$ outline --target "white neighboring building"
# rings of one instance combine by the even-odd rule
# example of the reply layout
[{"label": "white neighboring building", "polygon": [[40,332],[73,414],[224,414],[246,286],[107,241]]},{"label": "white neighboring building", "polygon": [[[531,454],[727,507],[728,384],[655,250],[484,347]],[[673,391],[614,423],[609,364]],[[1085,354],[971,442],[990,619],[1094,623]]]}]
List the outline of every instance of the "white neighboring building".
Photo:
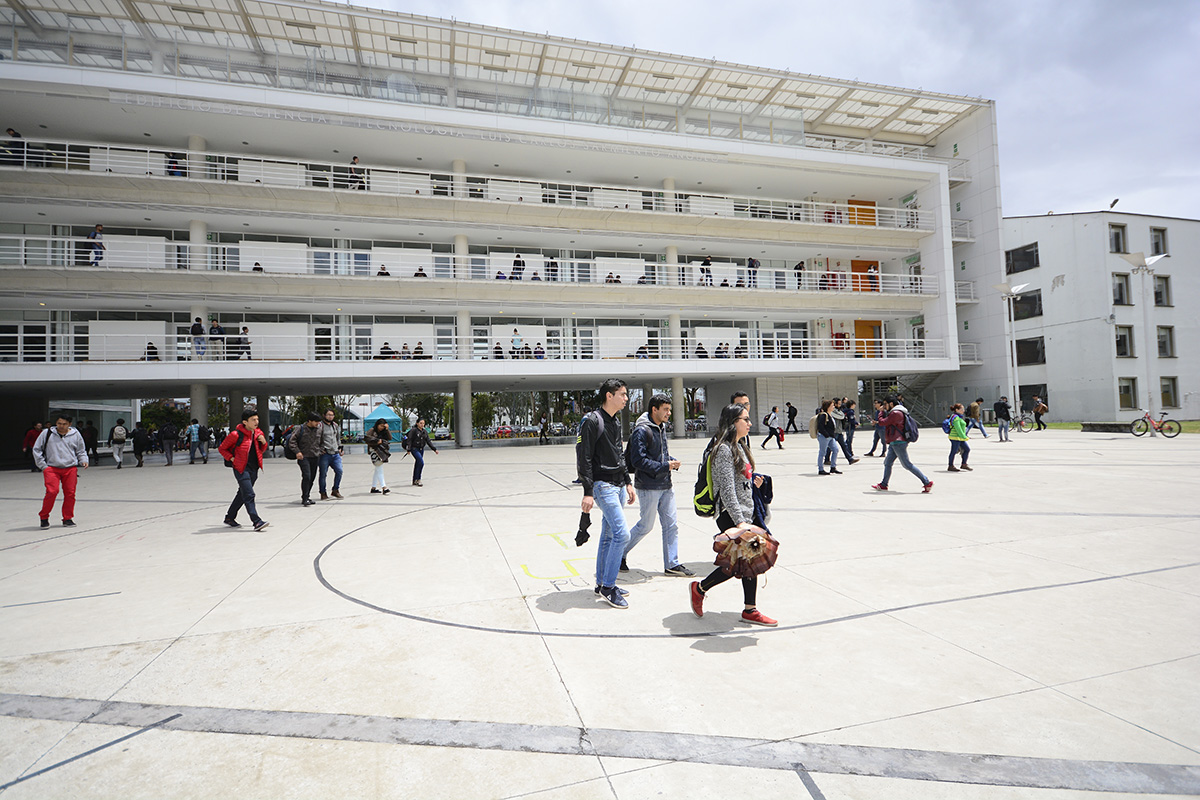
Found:
[{"label": "white neighboring building", "polygon": [[[1200,251],[1200,220],[1106,212],[1004,218],[1003,240],[1006,250],[1005,280],[1015,287],[1027,283],[1015,305],[1018,372],[1022,401],[1036,393],[1047,398],[1052,421],[1127,421],[1137,418],[1146,407],[1177,419],[1200,419],[1200,324],[1190,307],[1200,295],[1200,277],[1195,268]],[[1151,272],[1139,272],[1122,254],[1169,255],[1150,266]],[[1007,386],[1003,361],[988,365],[988,381]]]}]

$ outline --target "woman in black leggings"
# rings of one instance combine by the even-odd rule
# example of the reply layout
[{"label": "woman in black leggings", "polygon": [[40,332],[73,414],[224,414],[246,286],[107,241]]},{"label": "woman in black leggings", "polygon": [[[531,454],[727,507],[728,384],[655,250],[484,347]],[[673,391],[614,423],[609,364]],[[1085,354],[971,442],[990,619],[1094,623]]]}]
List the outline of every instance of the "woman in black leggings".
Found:
[{"label": "woman in black leggings", "polygon": [[[723,532],[744,523],[763,525],[763,521],[754,519],[754,508],[752,482],[761,486],[762,478],[753,476],[754,462],[751,450],[742,441],[749,433],[751,424],[748,408],[735,403],[724,408],[720,416],[719,429],[711,456],[713,488],[716,501],[716,521],[719,531]],[[774,627],[777,621],[762,614],[756,607],[756,576],[742,579],[745,606],[741,618],[747,623]],[[732,577],[719,567],[702,581],[693,582],[690,587],[691,605],[696,616],[703,616],[703,601],[708,591]]]}]

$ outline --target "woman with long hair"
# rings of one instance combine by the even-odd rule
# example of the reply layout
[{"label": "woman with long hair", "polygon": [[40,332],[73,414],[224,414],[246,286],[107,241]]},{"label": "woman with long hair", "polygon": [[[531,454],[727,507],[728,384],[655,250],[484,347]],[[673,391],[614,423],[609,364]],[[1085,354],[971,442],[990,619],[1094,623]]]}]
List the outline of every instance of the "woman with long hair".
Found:
[{"label": "woman with long hair", "polygon": [[[719,428],[711,455],[713,488],[716,504],[716,522],[719,532],[724,532],[741,524],[765,525],[763,520],[754,518],[753,484],[761,486],[763,479],[753,473],[755,465],[751,449],[743,440],[748,436],[751,425],[748,407],[732,403],[723,409],[719,421]],[[777,621],[762,614],[756,607],[757,577],[742,578],[744,597],[743,622],[766,626],[777,626]],[[732,577],[719,567],[703,580],[692,583],[690,589],[692,609],[697,616],[703,616],[703,600],[709,590]]]},{"label": "woman with long hair", "polygon": [[387,494],[391,491],[387,486],[384,477],[384,465],[390,457],[390,449],[391,433],[386,419],[378,419],[372,427],[363,437],[374,468],[370,493],[378,493]]},{"label": "woman with long hair", "polygon": [[[817,416],[816,426],[819,449],[817,462],[818,470],[818,475],[842,474],[837,468],[837,457],[838,453],[836,424],[833,419],[831,408],[834,402],[833,400],[823,400],[820,406],[820,411]],[[829,456],[831,465],[828,473],[824,468],[825,460]]]}]

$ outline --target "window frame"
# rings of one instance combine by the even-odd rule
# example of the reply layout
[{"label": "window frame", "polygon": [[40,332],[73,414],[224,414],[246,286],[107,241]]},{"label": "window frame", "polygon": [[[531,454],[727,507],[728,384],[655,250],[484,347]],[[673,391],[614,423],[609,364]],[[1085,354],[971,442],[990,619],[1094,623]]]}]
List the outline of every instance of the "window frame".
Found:
[{"label": "window frame", "polygon": [[[1018,247],[1005,251],[1005,275],[1011,275],[1026,271],[1040,267],[1040,256],[1039,243],[1036,241],[1029,244]],[[1017,262],[1014,254],[1032,250],[1032,259],[1028,262],[1023,261]],[[1022,266],[1019,268],[1014,268],[1015,263],[1028,263],[1028,266]]]},{"label": "window frame", "polygon": [[[1171,280],[1169,275],[1154,275],[1154,303],[1156,307],[1173,307],[1171,285]],[[1163,284],[1163,291],[1160,292],[1159,283],[1161,280]]]},{"label": "window frame", "polygon": [[[1013,299],[1013,315],[1014,321],[1019,321],[1027,319],[1031,319],[1043,316],[1044,312],[1041,298],[1042,294],[1041,289],[1035,289],[1030,291],[1022,292]],[[1023,308],[1022,302],[1023,300],[1027,303],[1036,303],[1036,311],[1023,315],[1020,313],[1019,309]]]},{"label": "window frame", "polygon": [[[1179,399],[1178,379],[1177,376],[1160,376],[1160,400],[1161,408],[1165,409],[1169,408],[1176,409],[1180,408]],[[1163,385],[1170,381],[1171,400],[1168,403],[1167,394],[1163,389]]]},{"label": "window frame", "polygon": [[[1118,408],[1123,411],[1133,411],[1140,410],[1138,405],[1137,382],[1137,377],[1118,377],[1117,381],[1118,397]],[[1129,405],[1124,404],[1124,399],[1127,395],[1130,399]],[[1128,386],[1128,392],[1122,391]]]},{"label": "window frame", "polygon": [[[1156,326],[1156,334],[1158,358],[1176,358],[1175,342],[1174,335],[1174,326]],[[1163,336],[1164,332],[1166,333],[1167,353],[1163,353]]]},{"label": "window frame", "polygon": [[[1018,367],[1027,366],[1034,366],[1046,364],[1045,336],[1036,336],[1016,340],[1016,359]],[[1028,343],[1039,342],[1038,349],[1040,352],[1040,360],[1022,360],[1022,356],[1023,350],[1028,351]]]},{"label": "window frame", "polygon": [[[1116,358],[1136,358],[1136,352],[1134,340],[1134,327],[1131,325],[1114,325],[1114,341]],[[1126,341],[1126,352],[1121,353],[1121,342],[1123,335]]]},{"label": "window frame", "polygon": [[[1116,272],[1111,273],[1112,279],[1112,304],[1116,306],[1132,306],[1131,277],[1130,273],[1123,273]],[[1124,302],[1118,301],[1116,290],[1118,283],[1123,287]]]},{"label": "window frame", "polygon": [[[1128,254],[1128,232],[1127,225],[1120,223],[1109,223],[1109,252],[1116,254]],[[1120,250],[1117,247],[1118,242],[1115,241],[1115,235],[1119,235],[1120,239]]]},{"label": "window frame", "polygon": [[[1150,227],[1150,231],[1151,255],[1166,255],[1169,251],[1168,246],[1167,228],[1163,227]],[[1161,249],[1156,249],[1156,234],[1160,235],[1161,241]]]}]

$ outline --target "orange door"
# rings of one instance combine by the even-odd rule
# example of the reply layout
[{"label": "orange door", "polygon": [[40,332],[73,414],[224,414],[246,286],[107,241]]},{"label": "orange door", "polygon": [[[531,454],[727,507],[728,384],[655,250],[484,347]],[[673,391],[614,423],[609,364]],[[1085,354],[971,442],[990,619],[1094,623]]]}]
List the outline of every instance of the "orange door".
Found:
[{"label": "orange door", "polygon": [[851,286],[854,291],[878,291],[878,280],[872,280],[872,276],[868,274],[868,269],[874,267],[877,275],[879,266],[877,261],[861,261],[851,260]]},{"label": "orange door", "polygon": [[876,226],[876,213],[875,209],[876,203],[873,201],[868,201],[849,199],[846,204],[852,207],[849,210],[849,221],[853,224]]},{"label": "orange door", "polygon": [[856,355],[861,357],[876,358],[880,355],[882,324],[880,320],[855,320]]}]

